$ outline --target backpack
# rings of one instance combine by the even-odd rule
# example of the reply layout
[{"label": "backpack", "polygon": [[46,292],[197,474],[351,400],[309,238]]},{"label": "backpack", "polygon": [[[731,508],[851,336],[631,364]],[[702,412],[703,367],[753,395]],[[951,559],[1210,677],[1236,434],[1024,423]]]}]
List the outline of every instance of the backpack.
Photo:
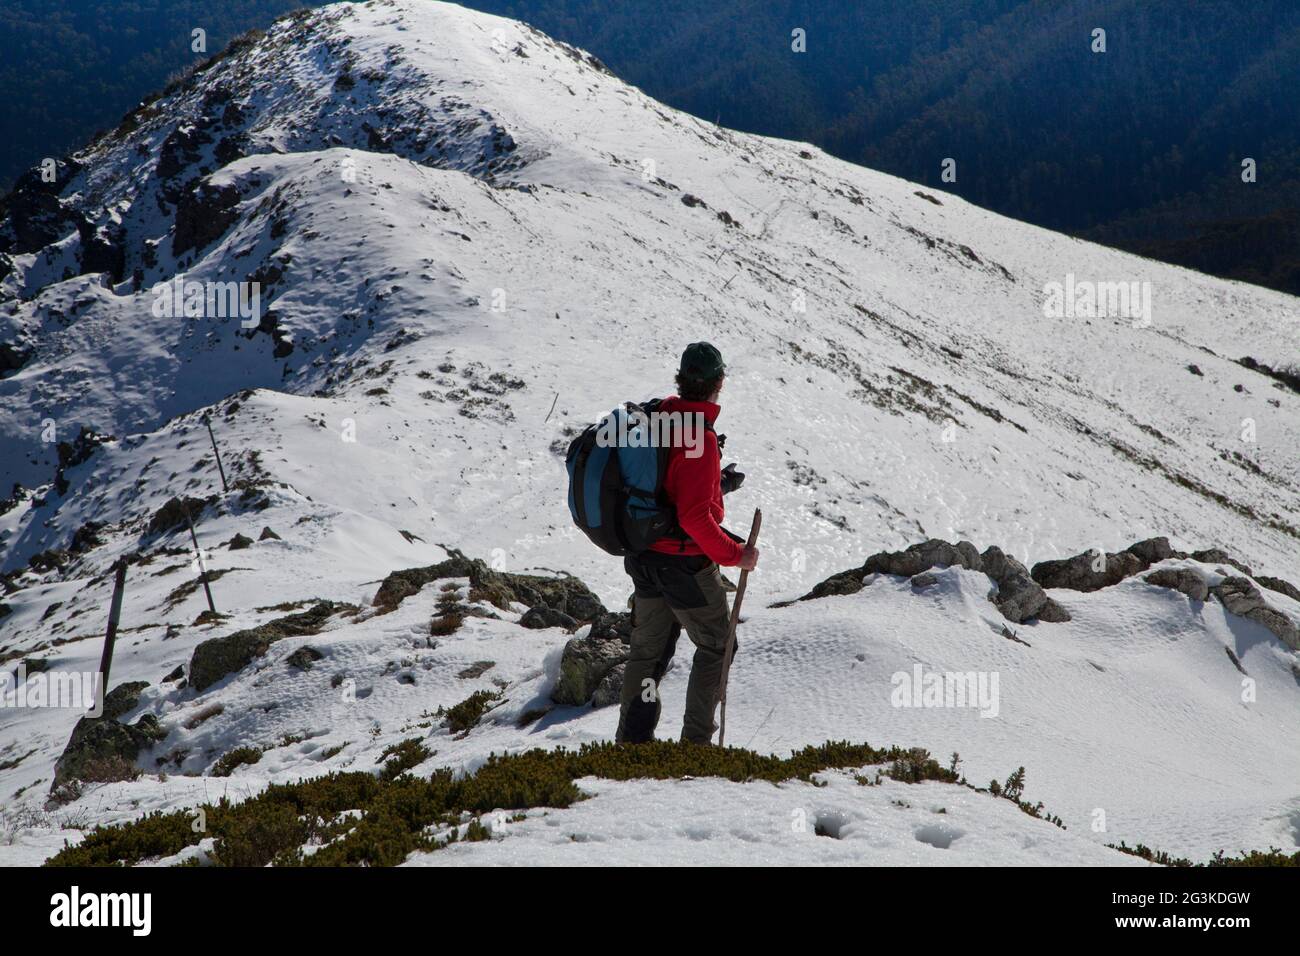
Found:
[{"label": "backpack", "polygon": [[[636,554],[647,550],[653,542],[666,536],[686,537],[677,523],[675,509],[662,490],[673,442],[654,446],[649,441],[639,444],[634,439],[648,435],[650,416],[660,408],[660,398],[642,403],[627,402],[587,428],[571,442],[565,459],[569,482],[568,503],[573,521],[595,545],[612,555]],[[628,435],[629,441],[615,444],[600,441],[602,435]]]}]

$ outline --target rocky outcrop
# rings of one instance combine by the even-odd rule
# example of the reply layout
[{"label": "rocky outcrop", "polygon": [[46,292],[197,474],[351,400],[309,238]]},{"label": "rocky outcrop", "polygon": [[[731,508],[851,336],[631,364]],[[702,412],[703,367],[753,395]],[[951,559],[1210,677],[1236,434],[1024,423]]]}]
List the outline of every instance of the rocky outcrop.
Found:
[{"label": "rocky outcrop", "polygon": [[172,497],[152,515],[145,529],[145,535],[155,535],[180,527],[187,527],[187,511],[190,521],[196,522],[206,507],[220,500],[214,495],[204,499],[189,497]]},{"label": "rocky outcrop", "polygon": [[470,559],[453,549],[450,558],[431,566],[396,571],[385,577],[372,603],[386,612],[393,610],[407,597],[418,592],[426,583],[447,578],[468,578],[470,583],[470,601],[486,601],[503,610],[510,610],[513,604],[522,604],[534,610],[541,607],[561,612],[577,623],[591,621],[608,613],[600,601],[581,580],[571,576],[551,577],[495,571],[480,559]]},{"label": "rocky outcrop", "polygon": [[[602,700],[608,699],[613,691],[611,686],[601,687],[607,677],[612,685],[614,678],[608,678],[612,670],[626,663],[630,654],[630,648],[620,640],[588,634],[569,639],[564,649],[560,666],[560,676],[550,696],[556,704],[580,706],[592,700],[598,690],[602,690]],[[621,674],[617,682],[621,690]]]},{"label": "rocky outcrop", "polygon": [[1293,600],[1300,602],[1300,588],[1282,579],[1264,575],[1254,576],[1255,581],[1260,585],[1271,590],[1285,595]]},{"label": "rocky outcrop", "polygon": [[592,696],[591,702],[594,709],[619,704],[621,699],[623,679],[626,668],[626,663],[620,663],[611,668],[601,680]]},{"label": "rocky outcrop", "polygon": [[1030,572],[1033,579],[1045,588],[1059,588],[1088,592],[1114,585],[1125,579],[1148,569],[1151,565],[1176,555],[1165,537],[1157,537],[1138,542],[1121,552],[1103,553],[1098,550],[1089,551],[1064,559],[1046,561],[1035,564]]},{"label": "rocky outcrop", "polygon": [[1036,619],[1051,623],[1058,623],[1071,620],[1067,611],[1046,595],[1042,587],[1032,577],[1024,565],[995,546],[989,546],[981,556],[981,569],[998,585],[996,594],[991,596],[992,601],[1005,618],[1015,623]]},{"label": "rocky outcrop", "polygon": [[1300,652],[1300,629],[1291,618],[1270,605],[1253,582],[1243,577],[1231,576],[1210,588],[1210,592],[1221,601],[1227,610],[1264,626],[1292,650]]},{"label": "rocky outcrop", "polygon": [[531,629],[542,629],[556,627],[567,629],[575,628],[578,623],[575,619],[562,611],[542,605],[538,605],[529,609],[519,620],[520,626]]},{"label": "rocky outcrop", "polygon": [[241,550],[249,548],[254,544],[253,540],[247,536],[237,532],[227,543],[228,550]]},{"label": "rocky outcrop", "polygon": [[101,717],[84,716],[78,721],[63,752],[56,762],[51,793],[57,795],[76,782],[108,782],[133,778],[138,754],[166,736],[154,715],[146,713],[133,724],[121,723],[120,718],[136,706],[148,682],[129,682],[117,686],[105,696]]},{"label": "rocky outcrop", "polygon": [[195,689],[201,692],[227,675],[236,672],[267,652],[272,644],[284,638],[318,634],[331,616],[344,611],[355,610],[354,606],[331,601],[321,601],[309,610],[270,621],[259,626],[238,631],[224,637],[210,639],[199,644],[194,650],[189,667],[189,682]]},{"label": "rocky outcrop", "polygon": [[[861,590],[868,574],[881,573],[912,578],[917,589],[927,587],[924,573],[935,567],[958,567],[987,574],[998,587],[990,599],[1004,616],[1016,624],[1032,619],[1052,622],[1069,621],[1069,614],[1047,595],[1022,564],[995,546],[991,546],[982,553],[968,540],[953,544],[937,539],[930,539],[898,552],[880,552],[869,556],[861,567],[838,573],[816,585],[801,601],[833,595],[847,595]],[[779,602],[776,606],[784,606],[791,602]]]},{"label": "rocky outcrop", "polygon": [[1208,583],[1199,573],[1189,568],[1160,568],[1146,575],[1144,579],[1147,583],[1179,591],[1191,599],[1197,601],[1204,601],[1208,599],[1210,591]]},{"label": "rocky outcrop", "polygon": [[173,255],[179,258],[183,253],[193,250],[201,250],[222,236],[238,219],[239,192],[234,186],[200,183],[190,190],[184,192],[178,197],[172,248]]},{"label": "rocky outcrop", "polygon": [[1260,624],[1266,628],[1291,649],[1300,653],[1300,626],[1287,615],[1270,604],[1255,582],[1243,576],[1228,576],[1212,586],[1202,573],[1192,567],[1166,567],[1153,570],[1143,578],[1148,583],[1178,591],[1194,601],[1207,601],[1211,595],[1219,600],[1228,612]]}]

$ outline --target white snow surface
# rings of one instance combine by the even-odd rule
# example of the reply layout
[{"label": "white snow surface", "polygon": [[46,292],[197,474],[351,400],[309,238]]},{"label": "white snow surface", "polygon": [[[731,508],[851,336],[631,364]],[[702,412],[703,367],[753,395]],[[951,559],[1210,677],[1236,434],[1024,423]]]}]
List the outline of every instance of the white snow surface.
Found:
[{"label": "white snow surface", "polygon": [[[138,781],[93,786],[75,803],[45,808],[53,766],[79,714],[65,709],[0,707],[0,864],[37,864],[92,825],[257,791],[268,783],[374,764],[382,749],[414,734],[437,753],[424,766],[472,771],[490,753],[611,739],[614,709],[559,708],[521,730],[516,718],[546,700],[567,633],[472,616],[452,636],[429,637],[441,584],[431,584],[386,616],[368,606],[389,571],[437,562],[451,546],[511,571],[572,571],[618,610],[629,590],[619,562],[595,550],[568,522],[562,453],[571,433],[624,399],[667,393],[684,343],[713,340],[730,364],[719,428],[748,480],[727,502],[733,530],[763,508],[763,565],[751,578],[727,721],[730,743],[776,754],[832,739],[926,747],[981,786],[1025,766],[1028,798],[1065,820],[1065,831],[985,794],[942,784],[859,786],[849,773],[825,773],[823,786],[715,781],[583,781],[592,799],[502,825],[492,840],[419,856],[409,863],[643,863],[1128,864],[1104,843],[1137,842],[1201,860],[1220,849],[1300,848],[1300,685],[1295,654],[1259,625],[1134,578],[1092,594],[1052,591],[1073,621],[1012,627],[1023,644],[1006,638],[984,574],[944,569],[931,589],[880,576],[857,594],[770,608],[872,554],[932,537],[999,545],[1027,564],[1163,534],[1182,550],[1221,547],[1262,573],[1300,582],[1300,397],[1235,360],[1287,364],[1300,338],[1295,298],[1122,254],[996,216],[953,197],[833,159],[808,145],[735,133],[667,108],[528,26],[441,3],[401,0],[329,7],[285,22],[160,100],[136,128],[88,146],[63,201],[126,230],[126,282],[62,273],[80,240],[18,257],[0,285],[0,335],[36,350],[26,366],[0,381],[0,485],[38,489],[0,517],[0,556],[9,571],[96,521],[102,538],[60,572],[16,574],[0,629],[4,668],[34,656],[63,671],[95,669],[116,558],[141,549],[156,559],[131,568],[111,681],[151,682],[135,712],[157,714],[169,736],[141,760]],[[228,88],[243,116],[215,130],[182,175],[239,190],[235,219],[207,245],[173,256],[175,193],[156,169],[164,144]],[[261,660],[201,693],[160,681],[204,640],[283,615],[273,607],[317,597],[364,607],[314,637],[280,640]],[[151,287],[174,277],[239,280],[274,265],[281,275],[262,290],[289,354],[232,319],[155,317]],[[1151,283],[1151,324],[1115,317],[1045,318],[1043,286],[1077,280]],[[894,707],[892,678],[914,668],[998,676],[997,716],[971,708]],[[198,522],[222,622],[198,626],[203,590],[168,597],[194,579],[187,531],[147,535],[147,518],[177,494],[222,497]],[[57,493],[48,424],[67,442],[82,424],[117,437],[66,473],[68,493]],[[456,740],[430,715],[484,688],[506,693],[480,726]],[[689,661],[685,639],[666,682],[661,736],[676,736]],[[211,411],[228,478],[260,488],[267,505],[221,488],[201,415]],[[226,779],[206,775],[223,752],[251,744],[267,752]],[[221,165],[214,149],[224,134],[243,136],[245,156]],[[282,537],[232,552],[223,543],[266,526]],[[307,672],[284,664],[305,643],[326,656]],[[357,700],[345,702],[329,682],[339,673],[356,680]],[[1267,590],[1273,606],[1300,622],[1300,604]],[[479,660],[494,662],[479,678],[456,675]],[[1222,566],[1185,562],[1214,581]]]}]

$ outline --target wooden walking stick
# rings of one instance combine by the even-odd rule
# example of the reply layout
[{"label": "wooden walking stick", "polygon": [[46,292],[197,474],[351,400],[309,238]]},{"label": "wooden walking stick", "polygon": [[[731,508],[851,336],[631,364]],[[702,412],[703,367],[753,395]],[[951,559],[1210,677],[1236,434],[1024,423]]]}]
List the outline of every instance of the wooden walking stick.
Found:
[{"label": "wooden walking stick", "polygon": [[[723,746],[725,737],[727,690],[729,673],[734,654],[736,642],[736,631],[741,607],[747,584],[748,571],[742,569],[733,602],[719,688],[720,718],[718,746]],[[752,549],[756,544],[761,524],[761,509],[755,509],[749,537],[746,546]]]}]

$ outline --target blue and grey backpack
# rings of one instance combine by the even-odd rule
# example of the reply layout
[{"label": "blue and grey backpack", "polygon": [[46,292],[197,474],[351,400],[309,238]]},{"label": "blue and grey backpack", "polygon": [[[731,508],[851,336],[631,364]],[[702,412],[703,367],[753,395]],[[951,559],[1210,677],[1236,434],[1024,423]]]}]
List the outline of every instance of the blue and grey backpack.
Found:
[{"label": "blue and grey backpack", "polygon": [[[668,535],[684,536],[677,523],[675,511],[662,490],[672,443],[656,445],[646,439],[652,414],[658,410],[660,398],[642,403],[627,402],[574,438],[567,451],[566,464],[569,479],[568,504],[574,523],[600,548],[613,555],[637,554],[648,549],[653,542]],[[601,435],[628,435],[628,442],[601,442]]]}]

